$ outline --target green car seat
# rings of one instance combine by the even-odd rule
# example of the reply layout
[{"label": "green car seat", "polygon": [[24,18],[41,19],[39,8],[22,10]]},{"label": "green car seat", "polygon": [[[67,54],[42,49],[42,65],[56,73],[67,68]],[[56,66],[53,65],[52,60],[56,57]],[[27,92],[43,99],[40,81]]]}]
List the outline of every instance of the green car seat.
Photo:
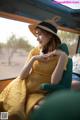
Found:
[{"label": "green car seat", "polygon": [[53,93],[49,96],[46,98],[45,99],[44,105],[43,103],[40,107],[40,108],[32,112],[29,117],[29,120],[80,120],[80,92],[76,91],[68,90],[60,90],[62,91],[58,91]]}]

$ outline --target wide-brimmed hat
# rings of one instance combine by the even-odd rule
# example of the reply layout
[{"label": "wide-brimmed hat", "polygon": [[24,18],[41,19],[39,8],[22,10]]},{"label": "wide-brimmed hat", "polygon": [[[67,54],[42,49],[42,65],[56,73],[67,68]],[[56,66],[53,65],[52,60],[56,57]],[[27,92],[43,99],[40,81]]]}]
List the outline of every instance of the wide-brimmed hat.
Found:
[{"label": "wide-brimmed hat", "polygon": [[34,34],[32,35],[36,36],[36,28],[38,27],[46,31],[51,33],[55,36],[56,36],[59,42],[61,42],[61,41],[58,35],[57,34],[57,30],[56,26],[48,22],[42,21],[44,22],[41,22],[37,24],[29,25],[29,30]]}]

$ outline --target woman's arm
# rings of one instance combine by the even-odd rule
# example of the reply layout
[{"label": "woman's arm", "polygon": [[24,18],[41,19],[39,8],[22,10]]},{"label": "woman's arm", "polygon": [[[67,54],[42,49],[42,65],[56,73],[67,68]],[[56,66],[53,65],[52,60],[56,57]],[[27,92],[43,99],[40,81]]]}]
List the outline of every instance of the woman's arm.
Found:
[{"label": "woman's arm", "polygon": [[27,62],[26,63],[20,73],[19,77],[20,79],[24,79],[28,77],[26,76],[28,76],[31,69],[34,61],[35,61],[34,57],[33,57]]},{"label": "woman's arm", "polygon": [[32,57],[31,57],[29,61],[28,59],[22,70],[19,76],[20,79],[24,79],[28,77],[29,74],[31,69],[32,69],[32,66],[35,60],[46,62],[48,57],[47,55],[36,55]]},{"label": "woman's arm", "polygon": [[62,77],[64,69],[65,61],[68,60],[68,56],[63,52],[59,50],[56,50],[54,53],[54,55],[59,55],[60,56],[56,67],[52,74],[51,79],[51,84],[58,84],[60,81]]}]

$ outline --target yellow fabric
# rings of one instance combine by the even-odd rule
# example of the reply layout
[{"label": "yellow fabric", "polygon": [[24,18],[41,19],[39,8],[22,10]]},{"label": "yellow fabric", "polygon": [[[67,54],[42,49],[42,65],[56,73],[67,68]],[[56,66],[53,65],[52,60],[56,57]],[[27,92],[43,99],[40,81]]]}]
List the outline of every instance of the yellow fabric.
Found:
[{"label": "yellow fabric", "polygon": [[[54,57],[50,59],[51,60],[46,63],[37,61],[37,60],[33,63],[32,70],[31,74],[29,75],[27,79],[23,80],[19,79],[19,77],[18,77],[14,80],[4,89],[0,95],[0,104],[2,101],[4,109],[9,112],[9,115],[16,113],[17,114],[21,117],[22,120],[26,120],[27,119],[27,115],[35,104],[41,99],[44,97],[44,92],[40,90],[39,91],[40,84],[45,83],[45,82],[50,83],[51,75],[55,68],[57,64],[59,58],[58,56],[54,56]],[[30,54],[29,54],[27,62],[32,56],[36,55],[39,55],[40,53],[40,49],[38,48],[33,48],[35,49],[31,50]]]}]

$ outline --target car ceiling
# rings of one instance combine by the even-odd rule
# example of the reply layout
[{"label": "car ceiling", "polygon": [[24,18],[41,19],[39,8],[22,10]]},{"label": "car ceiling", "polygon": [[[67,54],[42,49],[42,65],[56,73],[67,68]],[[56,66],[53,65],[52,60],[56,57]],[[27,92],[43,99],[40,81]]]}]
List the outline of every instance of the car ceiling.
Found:
[{"label": "car ceiling", "polygon": [[[79,33],[80,35],[80,9],[77,9],[75,10],[60,4],[54,3],[53,4],[53,0],[44,0],[46,1],[40,0],[4,0],[0,1],[0,13],[3,13],[20,16],[23,17],[28,18],[39,21],[48,20],[50,20],[52,22],[56,22],[58,26],[58,28],[64,30],[76,33]],[[1,14],[0,15],[1,17],[5,17]]]}]

